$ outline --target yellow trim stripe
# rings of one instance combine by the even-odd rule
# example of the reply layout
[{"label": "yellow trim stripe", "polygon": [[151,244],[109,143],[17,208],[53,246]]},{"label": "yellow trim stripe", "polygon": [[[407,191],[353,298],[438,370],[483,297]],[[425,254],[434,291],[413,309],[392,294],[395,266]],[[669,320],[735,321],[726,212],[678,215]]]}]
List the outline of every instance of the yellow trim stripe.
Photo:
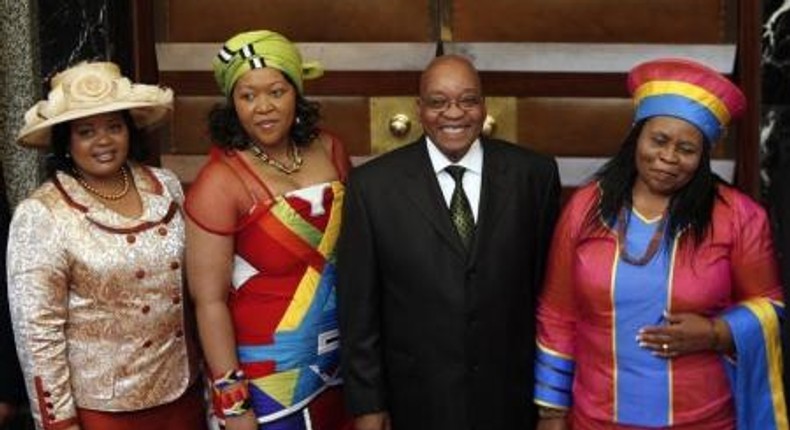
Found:
[{"label": "yellow trim stripe", "polygon": [[726,106],[720,98],[701,87],[686,82],[676,81],[650,81],[641,85],[636,91],[634,95],[634,99],[637,103],[647,97],[668,94],[672,94],[682,96],[694,100],[709,109],[721,124],[729,124],[731,116]]},{"label": "yellow trim stripe", "polygon": [[618,411],[618,392],[617,388],[618,384],[618,376],[616,334],[617,329],[616,322],[615,293],[617,268],[619,260],[620,238],[615,234],[615,249],[611,272],[610,291],[610,304],[612,311],[611,322],[612,332],[611,336],[613,369],[612,370],[612,390],[613,400],[612,398],[613,414],[612,421],[617,423]]},{"label": "yellow trim stripe", "polygon": [[545,353],[549,355],[576,362],[573,356],[568,355],[547,347],[539,341],[536,341],[537,345],[540,350]]},{"label": "yellow trim stripe", "polygon": [[661,214],[656,216],[652,218],[649,218],[637,210],[635,206],[631,208],[633,214],[637,216],[641,221],[647,224],[653,224],[660,221],[663,218],[664,214]]},{"label": "yellow trim stripe", "polygon": [[[674,236],[675,238],[673,244],[670,260],[667,291],[667,312],[672,313],[672,302],[674,283],[674,272],[678,246],[683,230]],[[667,359],[668,373],[668,391],[669,395],[668,414],[667,421],[669,426],[672,426],[674,422],[674,411],[673,407],[674,403],[674,384],[673,359]]]},{"label": "yellow trim stripe", "polygon": [[753,299],[743,303],[760,321],[765,343],[768,375],[771,390],[774,414],[777,425],[777,429],[787,429],[787,414],[782,385],[782,354],[779,340],[781,336],[778,319],[770,301],[763,299]]},{"label": "yellow trim stripe", "polygon": [[534,403],[540,406],[548,407],[550,408],[564,410],[569,410],[570,408],[566,406],[558,405],[549,402],[541,401],[543,400],[534,399]]},{"label": "yellow trim stripe", "polygon": [[299,327],[315,297],[315,293],[321,281],[321,273],[317,272],[313,267],[309,266],[308,267],[297,288],[292,299],[275,332],[293,331]]}]

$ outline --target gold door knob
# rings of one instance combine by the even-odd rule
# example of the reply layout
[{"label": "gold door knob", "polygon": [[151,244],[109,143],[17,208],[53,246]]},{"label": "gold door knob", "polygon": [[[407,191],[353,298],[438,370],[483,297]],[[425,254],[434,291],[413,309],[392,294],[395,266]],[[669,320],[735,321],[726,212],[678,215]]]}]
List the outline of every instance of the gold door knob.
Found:
[{"label": "gold door knob", "polygon": [[485,137],[491,137],[495,131],[496,125],[496,121],[494,117],[490,115],[487,115],[484,121],[481,132]]},{"label": "gold door knob", "polygon": [[405,114],[397,113],[390,118],[389,123],[389,129],[391,134],[396,137],[402,137],[406,136],[409,132],[411,127],[411,121],[409,117]]}]

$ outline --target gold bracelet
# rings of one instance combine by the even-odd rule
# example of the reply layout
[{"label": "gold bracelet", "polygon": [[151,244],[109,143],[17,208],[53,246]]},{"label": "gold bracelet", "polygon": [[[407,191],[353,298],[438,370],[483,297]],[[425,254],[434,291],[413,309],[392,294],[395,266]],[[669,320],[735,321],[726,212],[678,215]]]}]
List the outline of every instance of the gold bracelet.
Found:
[{"label": "gold bracelet", "polygon": [[567,414],[567,410],[542,406],[538,406],[538,412],[539,418],[543,419],[547,419],[564,418]]}]

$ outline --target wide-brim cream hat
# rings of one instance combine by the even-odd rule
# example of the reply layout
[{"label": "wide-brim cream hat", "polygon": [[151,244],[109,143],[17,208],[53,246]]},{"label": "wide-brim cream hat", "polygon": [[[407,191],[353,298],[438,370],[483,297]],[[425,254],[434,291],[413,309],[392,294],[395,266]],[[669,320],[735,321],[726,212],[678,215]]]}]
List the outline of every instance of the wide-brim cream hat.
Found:
[{"label": "wide-brim cream hat", "polygon": [[142,129],[151,128],[162,123],[173,109],[173,93],[171,89],[152,85],[132,83],[128,78],[122,76],[117,65],[110,62],[83,62],[61,72],[52,78],[50,91],[46,100],[39,101],[25,113],[23,127],[19,133],[17,141],[20,145],[40,148],[49,146],[52,126],[73,120],[98,114],[124,110],[129,111],[137,127]]}]

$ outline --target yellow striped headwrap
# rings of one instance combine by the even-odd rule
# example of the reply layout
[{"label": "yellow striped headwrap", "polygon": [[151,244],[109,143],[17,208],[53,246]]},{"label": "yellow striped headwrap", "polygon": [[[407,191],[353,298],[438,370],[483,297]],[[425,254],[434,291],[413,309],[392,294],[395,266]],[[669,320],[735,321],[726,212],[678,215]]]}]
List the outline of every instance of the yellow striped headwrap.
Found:
[{"label": "yellow striped headwrap", "polygon": [[649,61],[638,65],[629,72],[628,81],[628,88],[633,97],[636,108],[635,121],[656,116],[670,116],[683,119],[696,126],[711,144],[715,144],[728,124],[742,113],[746,105],[745,97],[738,87],[715,70],[691,60],[668,58]]}]

